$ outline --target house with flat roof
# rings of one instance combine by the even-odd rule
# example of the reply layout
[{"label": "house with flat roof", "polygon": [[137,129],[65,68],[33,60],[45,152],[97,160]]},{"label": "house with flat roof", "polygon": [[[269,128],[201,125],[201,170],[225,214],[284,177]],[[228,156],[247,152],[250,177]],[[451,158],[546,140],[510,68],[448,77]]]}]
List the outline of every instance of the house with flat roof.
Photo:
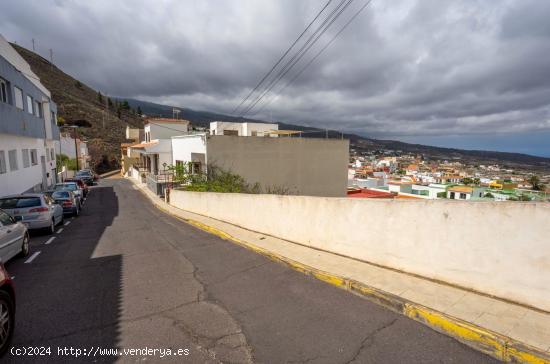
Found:
[{"label": "house with flat roof", "polygon": [[56,183],[56,154],[59,138],[59,130],[56,124],[57,114],[56,104],[52,101],[50,92],[41,82],[38,76],[32,71],[30,66],[18,53],[2,35],[0,35],[0,196],[29,192],[37,192],[48,188]]},{"label": "house with flat roof", "polygon": [[464,200],[479,200],[483,198],[487,189],[486,187],[474,186],[466,186],[458,185],[460,186],[454,186],[447,189],[447,199]]},{"label": "house with flat roof", "polygon": [[210,135],[223,135],[246,136],[261,136],[278,137],[278,124],[272,123],[261,123],[241,122],[243,123],[235,122],[229,122],[215,121],[210,123]]}]

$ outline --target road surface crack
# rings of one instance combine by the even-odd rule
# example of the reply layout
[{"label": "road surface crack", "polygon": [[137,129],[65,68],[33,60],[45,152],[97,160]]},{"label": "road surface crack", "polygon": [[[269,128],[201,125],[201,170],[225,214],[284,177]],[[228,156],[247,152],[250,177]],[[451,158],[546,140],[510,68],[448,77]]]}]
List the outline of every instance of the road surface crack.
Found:
[{"label": "road surface crack", "polygon": [[376,335],[377,335],[384,330],[394,325],[398,318],[394,319],[388,323],[378,328],[374,331],[372,332],[363,339],[360,346],[353,356],[350,360],[345,362],[344,364],[349,364],[354,362],[358,358],[362,351],[369,348],[374,343],[374,339]]}]

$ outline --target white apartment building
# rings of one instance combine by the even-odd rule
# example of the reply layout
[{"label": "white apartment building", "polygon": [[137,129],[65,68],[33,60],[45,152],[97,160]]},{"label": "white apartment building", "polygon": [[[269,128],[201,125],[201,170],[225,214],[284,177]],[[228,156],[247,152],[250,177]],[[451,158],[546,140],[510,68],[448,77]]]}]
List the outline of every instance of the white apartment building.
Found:
[{"label": "white apartment building", "polygon": [[56,124],[57,107],[51,99],[50,91],[43,86],[38,77],[32,71],[29,64],[24,60],[2,35],[0,35],[0,196],[47,189],[56,182],[56,158],[55,141],[59,140],[59,130]]},{"label": "white apartment building", "polygon": [[255,123],[245,122],[241,123],[235,122],[229,122],[215,121],[210,123],[210,135],[223,135],[246,136],[262,136],[277,137],[277,134],[272,132],[278,131],[278,124],[270,123]]}]

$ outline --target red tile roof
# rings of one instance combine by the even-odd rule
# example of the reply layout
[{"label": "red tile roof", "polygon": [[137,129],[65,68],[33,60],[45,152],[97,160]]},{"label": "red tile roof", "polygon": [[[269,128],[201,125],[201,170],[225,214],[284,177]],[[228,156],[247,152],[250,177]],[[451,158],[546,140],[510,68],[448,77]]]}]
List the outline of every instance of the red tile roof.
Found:
[{"label": "red tile roof", "polygon": [[347,197],[356,198],[394,198],[393,194],[389,192],[384,192],[366,189],[359,189],[361,190],[356,190],[348,191],[347,196]]}]

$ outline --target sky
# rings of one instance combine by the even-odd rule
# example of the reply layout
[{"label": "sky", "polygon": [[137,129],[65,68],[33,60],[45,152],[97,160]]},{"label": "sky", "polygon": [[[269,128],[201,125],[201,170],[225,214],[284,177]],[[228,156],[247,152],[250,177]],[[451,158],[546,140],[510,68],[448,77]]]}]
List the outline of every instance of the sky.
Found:
[{"label": "sky", "polygon": [[[367,0],[353,0],[304,56],[246,116],[256,118],[345,131],[376,138],[461,148],[519,152],[550,157],[550,0],[455,0],[373,0],[315,61],[296,78],[296,74],[327,44]],[[53,49],[55,64],[66,72],[106,94],[222,113],[231,113],[248,94],[325,5],[327,1],[293,0],[139,0],[123,1],[101,0],[2,0],[0,32],[9,40],[31,49],[33,37],[37,52],[49,58],[49,48]],[[344,0],[332,0],[290,54],[299,49],[318,26]]]}]

